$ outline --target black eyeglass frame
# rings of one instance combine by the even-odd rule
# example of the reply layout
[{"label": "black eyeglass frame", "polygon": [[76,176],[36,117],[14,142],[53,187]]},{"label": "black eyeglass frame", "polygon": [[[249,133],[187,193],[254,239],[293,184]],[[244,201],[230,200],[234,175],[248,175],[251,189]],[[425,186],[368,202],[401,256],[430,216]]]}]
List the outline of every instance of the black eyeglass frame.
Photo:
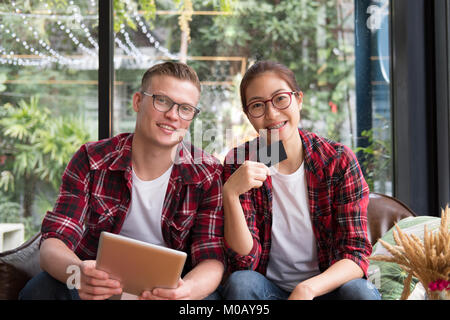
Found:
[{"label": "black eyeglass frame", "polygon": [[[296,95],[300,93],[301,91],[287,91],[283,92],[279,92],[274,95],[269,99],[265,100],[257,100],[250,102],[252,103],[247,104],[245,108],[248,114],[249,114],[254,118],[259,118],[265,115],[267,107],[267,102],[269,102],[270,101],[273,107],[278,110],[283,110],[289,108],[292,102],[292,95]],[[289,104],[285,107],[281,108],[277,107],[273,102],[273,99],[279,95],[281,95],[282,94],[288,94],[290,99],[290,100]],[[252,115],[250,111],[249,110],[249,106],[250,106],[261,101],[264,105],[264,111],[261,115],[257,116]]]},{"label": "black eyeglass frame", "polygon": [[[178,103],[174,102],[171,98],[165,95],[153,94],[149,93],[145,91],[140,91],[143,95],[154,98],[153,99],[153,106],[157,111],[162,112],[168,112],[172,109],[174,105],[177,105],[177,112],[180,117],[184,120],[189,121],[194,119],[200,112],[198,108],[186,103]],[[157,97],[164,97],[168,99],[172,104],[169,109],[165,110],[161,110],[156,107],[155,102],[155,98]],[[185,119],[180,113],[180,109],[179,109],[181,105],[185,105],[191,107],[195,110],[193,117],[189,119]]]}]

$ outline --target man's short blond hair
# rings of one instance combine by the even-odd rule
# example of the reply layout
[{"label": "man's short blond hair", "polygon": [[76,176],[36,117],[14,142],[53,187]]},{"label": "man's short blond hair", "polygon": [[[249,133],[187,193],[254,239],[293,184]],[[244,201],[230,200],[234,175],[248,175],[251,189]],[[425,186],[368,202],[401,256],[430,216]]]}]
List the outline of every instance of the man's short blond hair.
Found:
[{"label": "man's short blond hair", "polygon": [[194,69],[186,64],[178,62],[164,62],[153,66],[146,71],[143,76],[141,84],[141,90],[145,91],[148,87],[150,83],[152,77],[157,76],[169,76],[174,77],[181,80],[186,80],[192,82],[197,88],[201,93],[201,87],[199,79]]}]

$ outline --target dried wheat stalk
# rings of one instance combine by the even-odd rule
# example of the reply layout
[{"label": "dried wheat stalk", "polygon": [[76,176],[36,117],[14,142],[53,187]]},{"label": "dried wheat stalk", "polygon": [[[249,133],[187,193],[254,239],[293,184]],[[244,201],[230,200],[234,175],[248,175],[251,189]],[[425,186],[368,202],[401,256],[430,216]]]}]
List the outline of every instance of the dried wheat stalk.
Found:
[{"label": "dried wheat stalk", "polygon": [[447,205],[441,216],[441,223],[438,232],[434,233],[428,230],[426,225],[424,229],[424,238],[423,243],[416,235],[407,235],[396,225],[393,234],[396,245],[394,246],[380,239],[379,241],[388,251],[393,256],[381,255],[370,257],[371,260],[379,261],[394,262],[398,264],[408,275],[404,282],[404,287],[401,298],[402,300],[407,299],[410,293],[410,284],[413,276],[417,278],[423,285],[428,295],[432,299],[437,299],[440,292],[431,291],[428,286],[431,282],[441,279],[449,281],[450,277],[450,239],[449,224],[450,214],[449,205]]}]

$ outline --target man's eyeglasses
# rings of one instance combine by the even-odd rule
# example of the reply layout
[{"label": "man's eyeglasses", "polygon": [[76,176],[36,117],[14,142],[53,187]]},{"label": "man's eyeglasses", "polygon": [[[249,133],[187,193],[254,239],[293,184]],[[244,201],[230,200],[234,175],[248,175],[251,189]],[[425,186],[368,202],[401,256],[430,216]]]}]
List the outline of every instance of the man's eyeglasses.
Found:
[{"label": "man's eyeglasses", "polygon": [[254,101],[247,105],[246,109],[251,116],[255,118],[261,117],[265,114],[266,110],[266,103],[270,101],[274,108],[281,110],[285,109],[289,107],[292,101],[292,94],[297,94],[297,92],[281,92],[276,94],[271,98],[267,100],[260,100]]},{"label": "man's eyeglasses", "polygon": [[174,105],[177,105],[177,112],[180,117],[185,120],[189,121],[193,119],[200,111],[200,110],[195,107],[188,104],[179,104],[175,102],[165,95],[161,95],[151,94],[142,90],[141,93],[145,95],[153,98],[153,105],[155,109],[161,112],[167,112],[171,110]]}]

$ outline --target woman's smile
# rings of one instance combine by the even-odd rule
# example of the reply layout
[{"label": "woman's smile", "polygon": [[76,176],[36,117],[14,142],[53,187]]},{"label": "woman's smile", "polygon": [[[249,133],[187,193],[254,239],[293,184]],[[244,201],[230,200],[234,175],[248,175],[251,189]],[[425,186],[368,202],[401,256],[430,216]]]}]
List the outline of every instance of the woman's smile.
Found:
[{"label": "woman's smile", "polygon": [[266,129],[271,130],[280,130],[280,132],[283,128],[284,130],[284,128],[288,121],[280,121],[282,122],[273,123],[267,126]]}]

